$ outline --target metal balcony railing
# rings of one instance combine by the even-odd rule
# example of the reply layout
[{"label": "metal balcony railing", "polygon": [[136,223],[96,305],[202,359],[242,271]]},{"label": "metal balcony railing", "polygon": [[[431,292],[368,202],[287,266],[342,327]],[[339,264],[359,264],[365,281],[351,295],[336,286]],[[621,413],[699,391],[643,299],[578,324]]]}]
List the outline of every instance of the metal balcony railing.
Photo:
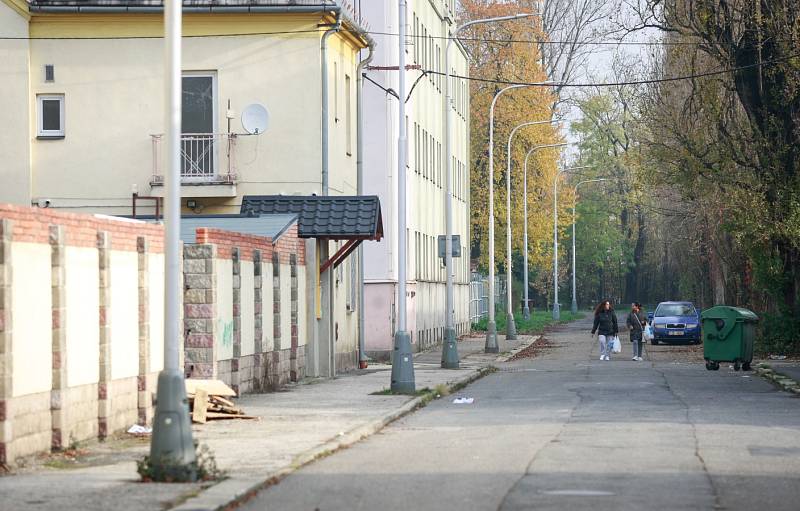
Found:
[{"label": "metal balcony railing", "polygon": [[[235,162],[235,151],[237,135],[232,133],[202,133],[200,134],[182,134],[181,139],[181,158],[180,163],[181,179],[182,183],[235,183],[237,178]],[[163,157],[163,134],[151,135],[152,144],[153,184],[161,184],[164,180],[164,175],[162,167]]]}]

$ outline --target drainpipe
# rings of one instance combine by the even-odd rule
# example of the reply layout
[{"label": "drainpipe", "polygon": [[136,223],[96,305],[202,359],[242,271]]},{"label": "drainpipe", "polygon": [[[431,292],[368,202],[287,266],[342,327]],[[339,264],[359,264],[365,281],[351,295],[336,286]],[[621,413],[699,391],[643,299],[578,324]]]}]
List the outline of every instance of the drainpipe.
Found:
[{"label": "drainpipe", "polygon": [[325,196],[329,195],[329,98],[328,85],[329,79],[328,74],[327,41],[330,36],[340,30],[341,26],[341,15],[337,12],[335,24],[325,32],[321,38],[322,82],[322,171],[321,182],[322,190],[321,194]]},{"label": "drainpipe", "polygon": [[[364,195],[364,172],[363,168],[364,158],[364,144],[363,137],[365,132],[364,128],[363,81],[363,73],[366,67],[372,60],[374,56],[375,43],[370,37],[367,57],[359,62],[357,69],[357,99],[356,103],[357,109],[357,195]],[[358,310],[359,317],[358,322],[359,368],[366,369],[368,360],[365,350],[365,321],[364,298],[364,265],[363,242],[358,245]]]},{"label": "drainpipe", "polygon": [[[341,13],[337,11],[335,24],[323,34],[321,41],[321,72],[322,104],[321,177],[321,196],[329,195],[329,83],[327,42],[329,37],[341,29]],[[327,297],[328,319],[328,376],[334,379],[336,374],[335,343],[336,338],[335,325],[335,292],[333,267],[329,267],[325,275],[320,275],[320,285],[325,284],[328,289]],[[327,245],[322,253],[330,257],[329,241],[323,240],[319,243]]]}]

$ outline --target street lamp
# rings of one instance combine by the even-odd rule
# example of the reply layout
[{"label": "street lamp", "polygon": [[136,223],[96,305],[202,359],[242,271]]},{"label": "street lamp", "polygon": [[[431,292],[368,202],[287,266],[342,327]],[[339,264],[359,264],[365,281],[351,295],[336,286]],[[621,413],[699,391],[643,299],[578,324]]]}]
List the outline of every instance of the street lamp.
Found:
[{"label": "street lamp", "polygon": [[494,164],[493,157],[494,135],[494,127],[493,122],[495,105],[500,96],[507,91],[524,87],[528,87],[550,85],[550,81],[532,84],[520,84],[507,86],[496,93],[490,105],[489,126],[489,216],[488,229],[489,245],[488,249],[489,263],[489,317],[488,321],[485,348],[485,353],[499,353],[499,348],[497,338],[495,315],[494,280],[495,265],[494,256]]},{"label": "street lamp", "polygon": [[442,368],[459,368],[459,361],[454,324],[454,288],[452,264],[452,171],[452,135],[451,131],[452,113],[452,99],[450,95],[450,70],[449,55],[451,45],[461,31],[473,25],[494,22],[518,19],[533,16],[533,14],[518,14],[507,16],[495,17],[471,21],[458,27],[448,41],[445,51],[445,127],[446,191],[445,261],[446,271],[446,322],[441,365]]},{"label": "street lamp", "polygon": [[398,0],[398,50],[399,77],[398,84],[399,109],[398,120],[399,128],[398,135],[398,213],[397,217],[398,261],[398,326],[395,332],[392,363],[391,383],[390,388],[392,392],[410,394],[415,392],[415,382],[413,360],[410,335],[407,330],[406,261],[407,242],[406,229],[406,161],[407,139],[405,116],[405,107],[406,87],[405,78],[406,0]]},{"label": "street lamp", "polygon": [[164,366],[158,377],[156,406],[150,450],[150,458],[154,471],[154,480],[194,481],[197,477],[196,457],[189,416],[183,373],[179,370],[180,310],[180,295],[182,291],[180,281],[181,262],[180,245],[180,177],[181,89],[181,68],[182,2],[175,0],[166,0],[164,5],[165,27],[165,81],[166,111],[165,120],[167,165],[165,174],[166,196],[164,215],[165,230],[164,335]]},{"label": "street lamp", "polygon": [[552,315],[553,319],[557,321],[560,320],[560,306],[558,300],[558,233],[557,229],[558,215],[557,187],[559,175],[563,172],[568,172],[589,167],[587,166],[580,166],[558,170],[555,176],[553,188],[554,190],[554,243],[553,261],[554,267],[553,279],[554,291],[554,301]]},{"label": "street lamp", "polygon": [[[524,301],[523,316],[526,320],[530,318],[529,298],[528,265],[528,225],[527,202],[528,193],[527,192],[527,166],[529,157],[537,150],[548,148],[562,147],[568,145],[568,143],[550,144],[538,145],[531,148],[526,155],[524,162],[523,182],[524,180],[523,193],[524,237],[523,241],[524,251]],[[557,122],[555,121],[547,121],[550,122]]]},{"label": "street lamp", "polygon": [[572,219],[573,219],[572,224],[572,298],[571,309],[572,313],[577,313],[576,284],[576,212],[577,194],[579,186],[583,184],[604,181],[608,181],[608,178],[598,178],[578,182],[575,186],[575,192],[576,196],[575,201],[573,204]]}]

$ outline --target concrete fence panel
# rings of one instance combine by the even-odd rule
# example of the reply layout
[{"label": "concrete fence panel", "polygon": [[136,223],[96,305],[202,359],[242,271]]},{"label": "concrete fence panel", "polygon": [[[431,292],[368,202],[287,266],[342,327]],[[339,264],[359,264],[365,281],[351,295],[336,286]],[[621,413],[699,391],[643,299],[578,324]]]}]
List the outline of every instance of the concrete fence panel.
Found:
[{"label": "concrete fence panel", "polygon": [[164,311],[152,309],[148,299],[150,283],[156,283],[163,275],[150,276],[139,246],[146,247],[155,259],[153,266],[163,265],[163,230],[160,226],[94,215],[82,215],[0,204],[0,464],[14,464],[18,458],[53,449],[60,449],[74,442],[107,435],[138,421],[144,424],[151,415],[155,376],[149,354],[163,349],[162,335],[151,335],[149,317],[155,315],[157,326]]}]

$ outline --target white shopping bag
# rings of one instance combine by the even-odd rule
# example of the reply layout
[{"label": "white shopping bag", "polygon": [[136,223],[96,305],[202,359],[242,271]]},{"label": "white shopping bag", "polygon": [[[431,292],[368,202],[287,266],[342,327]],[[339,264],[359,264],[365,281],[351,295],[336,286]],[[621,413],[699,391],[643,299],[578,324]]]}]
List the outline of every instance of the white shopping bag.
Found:
[{"label": "white shopping bag", "polygon": [[612,341],[612,349],[613,353],[620,353],[621,351],[621,343],[618,336],[614,336],[614,337]]},{"label": "white shopping bag", "polygon": [[643,336],[644,340],[648,342],[652,340],[653,336],[652,327],[648,325],[644,327]]}]

